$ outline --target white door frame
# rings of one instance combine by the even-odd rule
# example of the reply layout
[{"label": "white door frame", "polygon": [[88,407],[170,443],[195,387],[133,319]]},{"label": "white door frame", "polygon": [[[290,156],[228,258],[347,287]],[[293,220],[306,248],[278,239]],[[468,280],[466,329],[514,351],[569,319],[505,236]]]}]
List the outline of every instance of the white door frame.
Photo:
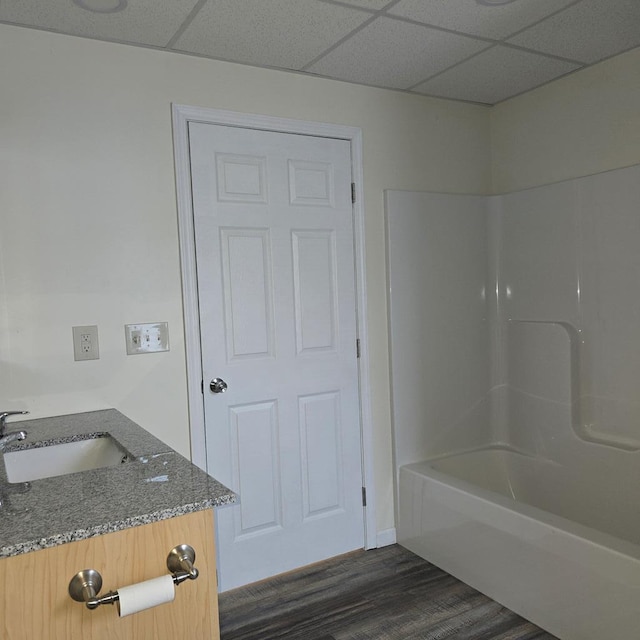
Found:
[{"label": "white door frame", "polygon": [[354,230],[357,332],[362,347],[358,364],[359,373],[363,482],[367,492],[364,539],[366,549],[376,548],[377,542],[373,464],[373,438],[368,350],[368,333],[366,315],[365,248],[363,186],[362,131],[355,127],[298,120],[173,104],[172,108],[180,255],[181,266],[188,396],[192,462],[207,472],[204,403],[201,384],[203,380],[195,250],[195,237],[192,201],[188,130],[188,122],[196,122],[341,139],[349,141],[351,146],[353,179],[355,183]]}]

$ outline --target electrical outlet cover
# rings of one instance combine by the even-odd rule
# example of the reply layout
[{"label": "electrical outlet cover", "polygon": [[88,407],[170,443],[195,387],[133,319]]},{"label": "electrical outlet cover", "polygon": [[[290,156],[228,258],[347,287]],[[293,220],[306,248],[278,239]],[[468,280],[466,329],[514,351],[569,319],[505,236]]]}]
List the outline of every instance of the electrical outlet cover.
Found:
[{"label": "electrical outlet cover", "polygon": [[97,325],[92,325],[88,326],[76,326],[72,327],[74,354],[74,361],[80,361],[99,359],[98,329]]},{"label": "electrical outlet cover", "polygon": [[160,322],[158,323],[134,324],[125,325],[126,349],[128,355],[147,353],[169,351],[168,322]]}]

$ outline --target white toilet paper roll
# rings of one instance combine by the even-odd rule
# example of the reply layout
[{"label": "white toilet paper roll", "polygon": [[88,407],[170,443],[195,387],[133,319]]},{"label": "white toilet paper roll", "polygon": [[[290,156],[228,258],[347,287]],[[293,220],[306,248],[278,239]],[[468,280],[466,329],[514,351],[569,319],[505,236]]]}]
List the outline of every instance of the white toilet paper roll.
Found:
[{"label": "white toilet paper roll", "polygon": [[163,576],[124,587],[118,588],[119,602],[119,615],[122,617],[162,604],[168,603],[173,601],[175,597],[175,585],[171,575],[168,574]]}]

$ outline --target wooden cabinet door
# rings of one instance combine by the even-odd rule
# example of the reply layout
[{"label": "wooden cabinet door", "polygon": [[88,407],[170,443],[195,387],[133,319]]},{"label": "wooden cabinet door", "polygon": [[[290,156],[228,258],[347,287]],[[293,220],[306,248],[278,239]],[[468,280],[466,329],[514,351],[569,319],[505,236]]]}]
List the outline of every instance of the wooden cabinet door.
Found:
[{"label": "wooden cabinet door", "polygon": [[[182,638],[210,640],[219,638],[213,519],[213,513],[207,510],[127,529],[88,539],[0,560],[0,629],[3,640],[68,640],[73,637],[88,640],[158,640]],[[103,580],[102,594],[121,587],[167,574],[166,556],[173,547],[183,543],[190,544],[196,551],[195,565],[201,573],[197,580],[187,580],[177,587],[175,601],[122,618],[118,616],[117,605],[103,605],[91,612],[84,604],[73,601],[68,594],[68,582],[79,570],[92,568],[101,573]]]}]

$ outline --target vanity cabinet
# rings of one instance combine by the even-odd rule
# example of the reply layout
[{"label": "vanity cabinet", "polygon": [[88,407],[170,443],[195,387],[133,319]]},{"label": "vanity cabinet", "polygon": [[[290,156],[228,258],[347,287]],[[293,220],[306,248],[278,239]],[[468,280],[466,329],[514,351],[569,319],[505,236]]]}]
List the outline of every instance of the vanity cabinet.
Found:
[{"label": "vanity cabinet", "polygon": [[[213,512],[207,509],[200,511],[15,556],[0,559],[0,636],[5,640],[66,640],[78,638],[85,640],[155,640],[188,638],[192,640],[219,639]],[[102,575],[103,585],[99,595],[118,588],[167,574],[166,559],[171,548],[183,543],[191,545],[196,551],[195,565],[199,572],[197,580],[186,580],[177,587],[174,601],[123,618],[119,618],[117,605],[102,605],[93,611],[71,599],[68,593],[69,580],[80,570],[93,568]]]}]

